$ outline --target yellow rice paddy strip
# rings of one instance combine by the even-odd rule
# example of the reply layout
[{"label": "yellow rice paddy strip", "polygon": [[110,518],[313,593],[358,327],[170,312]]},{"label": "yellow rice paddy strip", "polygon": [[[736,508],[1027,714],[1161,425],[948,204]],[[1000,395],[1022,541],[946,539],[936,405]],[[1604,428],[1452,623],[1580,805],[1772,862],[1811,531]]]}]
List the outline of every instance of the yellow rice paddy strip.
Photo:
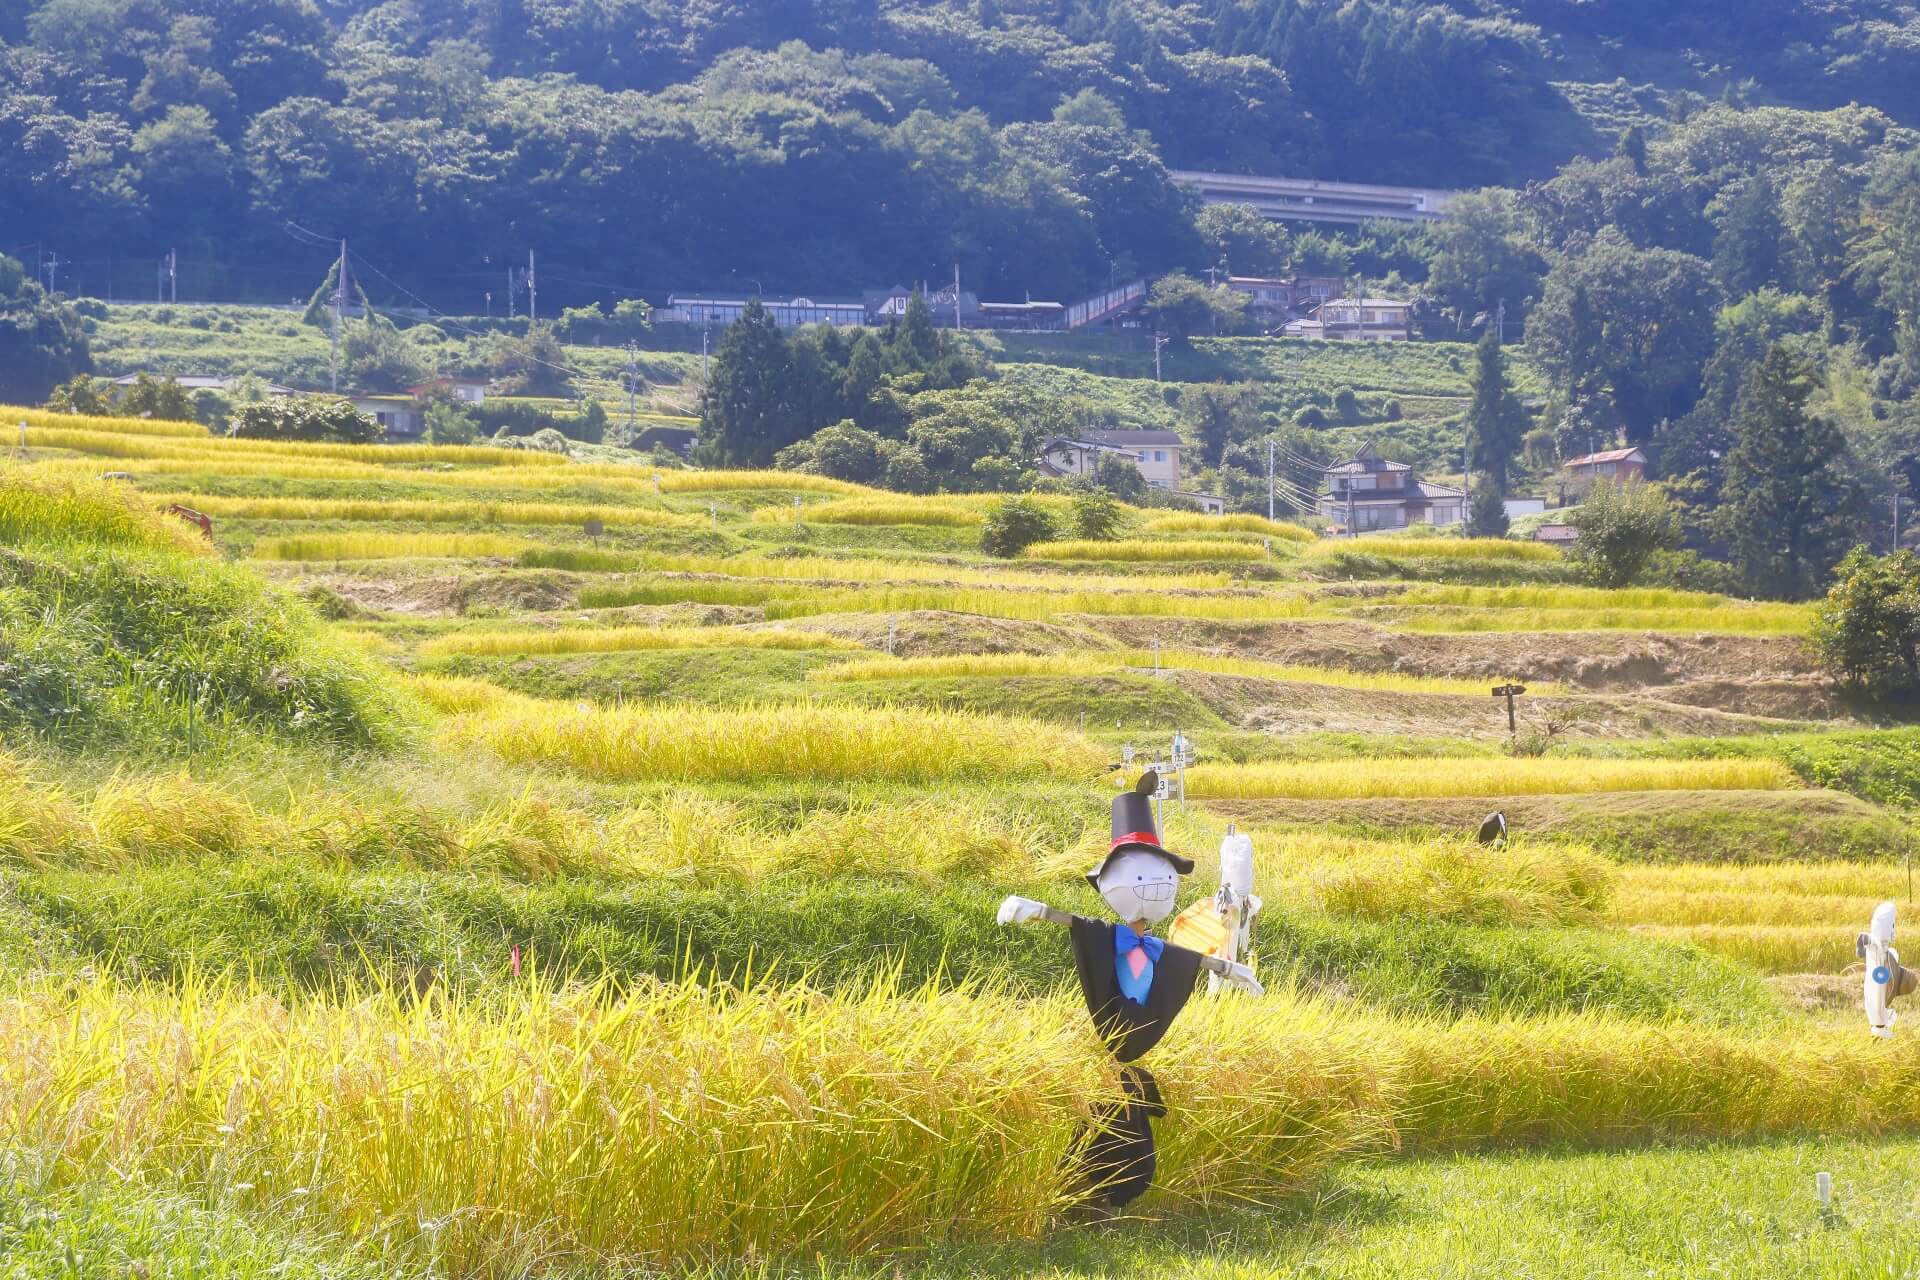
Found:
[{"label": "yellow rice paddy strip", "polygon": [[704,523],[699,518],[655,509],[610,505],[451,501],[305,498],[254,498],[183,493],[154,495],[155,504],[178,502],[217,517],[284,521],[309,520],[423,522],[454,522],[484,524],[582,525],[591,519],[609,526],[695,527]]},{"label": "yellow rice paddy strip", "polygon": [[665,492],[685,492],[690,493],[766,489],[849,495],[870,495],[891,496],[884,491],[844,480],[805,473],[767,470],[757,471],[687,471],[661,471],[661,489]]},{"label": "yellow rice paddy strip", "polygon": [[1319,540],[1310,548],[1313,555],[1362,554],[1387,559],[1436,558],[1479,561],[1498,560],[1537,562],[1554,561],[1562,558],[1559,550],[1545,544],[1497,538],[1477,539],[1441,537],[1413,537],[1383,536]]},{"label": "yellow rice paddy strip", "polygon": [[411,558],[482,558],[514,556],[534,545],[524,540],[485,534],[358,534],[323,534],[278,538],[256,543],[249,553],[254,560],[289,561],[336,561]]},{"label": "yellow rice paddy strip", "polygon": [[1856,922],[1814,926],[1770,925],[1631,926],[1632,934],[1664,941],[1687,943],[1770,974],[1839,974],[1857,962],[1854,939],[1866,926],[1868,915],[1860,915]]},{"label": "yellow rice paddy strip", "polygon": [[651,572],[709,574],[754,579],[802,579],[822,581],[949,582],[957,585],[1043,588],[1068,587],[1081,591],[1201,590],[1226,587],[1232,581],[1225,572],[1197,572],[1148,575],[1080,574],[1073,575],[899,558],[842,558],[803,556],[776,558],[675,555],[640,553],[639,562]]},{"label": "yellow rice paddy strip", "polygon": [[206,427],[196,422],[114,416],[108,417],[72,415],[40,409],[0,405],[0,425],[17,431],[17,425],[23,421],[30,427],[70,430],[77,429],[137,436],[206,439],[212,438]]},{"label": "yellow rice paddy strip", "polygon": [[1046,560],[1089,560],[1122,562],[1235,561],[1265,560],[1269,555],[1261,546],[1248,542],[1226,541],[1130,539],[1112,541],[1078,540],[1047,541],[1031,544],[1022,551],[1023,558]]},{"label": "yellow rice paddy strip", "polygon": [[1804,634],[1812,625],[1814,606],[1791,604],[1759,604],[1731,608],[1490,610],[1470,609],[1402,609],[1392,606],[1348,609],[1352,616],[1410,631],[1436,633],[1629,631],[1735,634]]},{"label": "yellow rice paddy strip", "polygon": [[868,779],[926,783],[948,780],[1011,780],[1024,777],[1092,779],[1106,763],[1106,751],[1071,731],[1037,722],[968,713],[887,708],[798,705],[714,709],[668,704],[600,710],[513,696],[447,723],[443,732],[450,744],[481,747],[512,763],[556,765],[607,780],[665,779],[695,781],[791,779],[830,783]]},{"label": "yellow rice paddy strip", "polygon": [[[1152,670],[1156,655],[1148,649],[1117,652],[1079,652],[1055,654],[958,654],[897,659],[878,657],[819,668],[809,673],[809,680],[828,682],[945,677],[1011,678],[1030,677],[1087,677]],[[1157,654],[1162,671],[1187,670],[1370,691],[1486,696],[1487,681],[1341,670],[1169,649]],[[1531,686],[1538,692],[1550,691],[1551,686]]]},{"label": "yellow rice paddy strip", "polygon": [[360,444],[272,441],[224,437],[193,439],[136,436],[107,430],[89,430],[83,427],[30,427],[27,442],[30,447],[64,449],[110,457],[171,459],[301,459],[393,465],[409,463],[447,463],[519,468],[565,467],[573,464],[565,456],[534,450],[445,445]]},{"label": "yellow rice paddy strip", "polygon": [[1763,760],[1606,760],[1558,758],[1481,759],[1368,759],[1348,761],[1276,762],[1244,765],[1202,764],[1187,771],[1189,794],[1202,798],[1235,799],[1283,798],[1322,799],[1560,794],[1609,791],[1785,789],[1797,784],[1785,765]]},{"label": "yellow rice paddy strip", "polygon": [[518,628],[509,630],[465,631],[434,638],[419,645],[421,656],[474,655],[492,656],[512,654],[544,655],[682,649],[743,648],[794,650],[862,650],[862,646],[851,640],[821,632],[758,629],[730,626],[686,627],[631,627]]},{"label": "yellow rice paddy strip", "polygon": [[1198,513],[1182,512],[1151,516],[1144,527],[1151,533],[1246,533],[1304,543],[1314,542],[1317,536],[1310,530],[1299,525],[1250,514],[1207,515]]},{"label": "yellow rice paddy strip", "polygon": [[761,507],[752,513],[751,521],[764,524],[813,523],[870,526],[915,525],[957,528],[976,527],[985,523],[984,511],[933,499],[903,497],[871,498],[863,497],[817,504],[796,509],[789,505]]}]

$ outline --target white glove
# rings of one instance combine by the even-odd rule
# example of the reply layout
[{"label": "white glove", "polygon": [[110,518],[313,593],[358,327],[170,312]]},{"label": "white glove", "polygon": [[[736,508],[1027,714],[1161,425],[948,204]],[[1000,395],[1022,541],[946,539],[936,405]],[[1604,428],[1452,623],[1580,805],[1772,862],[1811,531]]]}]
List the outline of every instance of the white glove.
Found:
[{"label": "white glove", "polygon": [[1264,995],[1265,989],[1256,976],[1254,970],[1249,966],[1235,962],[1229,962],[1229,970],[1223,977],[1225,984],[1235,989],[1245,991],[1256,996]]},{"label": "white glove", "polygon": [[998,909],[997,922],[1002,926],[1033,921],[1041,918],[1046,908],[1045,904],[1039,901],[1011,894],[1003,900]]}]

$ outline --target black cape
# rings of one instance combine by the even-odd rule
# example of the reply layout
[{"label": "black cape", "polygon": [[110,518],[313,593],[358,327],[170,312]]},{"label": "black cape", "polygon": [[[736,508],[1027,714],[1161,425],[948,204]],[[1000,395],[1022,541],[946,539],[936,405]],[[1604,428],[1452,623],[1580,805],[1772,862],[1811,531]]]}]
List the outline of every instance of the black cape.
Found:
[{"label": "black cape", "polygon": [[1193,993],[1203,958],[1199,953],[1167,943],[1156,963],[1146,1002],[1138,1005],[1121,994],[1115,967],[1114,924],[1075,915],[1070,923],[1070,937],[1078,979],[1095,1027],[1120,1062],[1132,1062],[1158,1043]]}]

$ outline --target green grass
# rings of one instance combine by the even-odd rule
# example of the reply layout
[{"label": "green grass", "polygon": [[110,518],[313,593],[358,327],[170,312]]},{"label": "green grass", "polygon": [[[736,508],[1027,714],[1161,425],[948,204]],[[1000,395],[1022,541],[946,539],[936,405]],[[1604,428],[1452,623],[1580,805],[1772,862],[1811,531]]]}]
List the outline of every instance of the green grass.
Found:
[{"label": "green grass", "polygon": [[[1608,1154],[1563,1150],[1424,1159],[1348,1168],[1305,1195],[1283,1203],[1160,1222],[1128,1221],[1109,1228],[1063,1232],[1047,1242],[935,1247],[925,1254],[870,1264],[825,1262],[787,1267],[746,1264],[707,1276],[828,1280],[923,1280],[956,1275],[1062,1280],[1157,1275],[1230,1280],[1296,1276],[1327,1280],[1480,1280],[1501,1277],[1550,1280],[1650,1277],[1672,1280],[1906,1280],[1920,1268],[1913,1189],[1920,1176],[1920,1141],[1801,1139],[1768,1142],[1668,1145]],[[1834,1212],[1822,1218],[1813,1194],[1815,1170],[1835,1175]]]}]

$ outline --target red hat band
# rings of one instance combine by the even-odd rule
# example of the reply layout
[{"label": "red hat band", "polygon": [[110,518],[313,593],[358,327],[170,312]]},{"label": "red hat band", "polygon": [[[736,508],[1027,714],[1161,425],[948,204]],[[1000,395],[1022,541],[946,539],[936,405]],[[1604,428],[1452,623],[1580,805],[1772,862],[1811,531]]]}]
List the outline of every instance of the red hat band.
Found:
[{"label": "red hat band", "polygon": [[1121,834],[1113,838],[1109,847],[1110,852],[1124,844],[1142,844],[1151,846],[1157,849],[1162,848],[1160,841],[1156,833],[1149,831],[1138,831]]}]

